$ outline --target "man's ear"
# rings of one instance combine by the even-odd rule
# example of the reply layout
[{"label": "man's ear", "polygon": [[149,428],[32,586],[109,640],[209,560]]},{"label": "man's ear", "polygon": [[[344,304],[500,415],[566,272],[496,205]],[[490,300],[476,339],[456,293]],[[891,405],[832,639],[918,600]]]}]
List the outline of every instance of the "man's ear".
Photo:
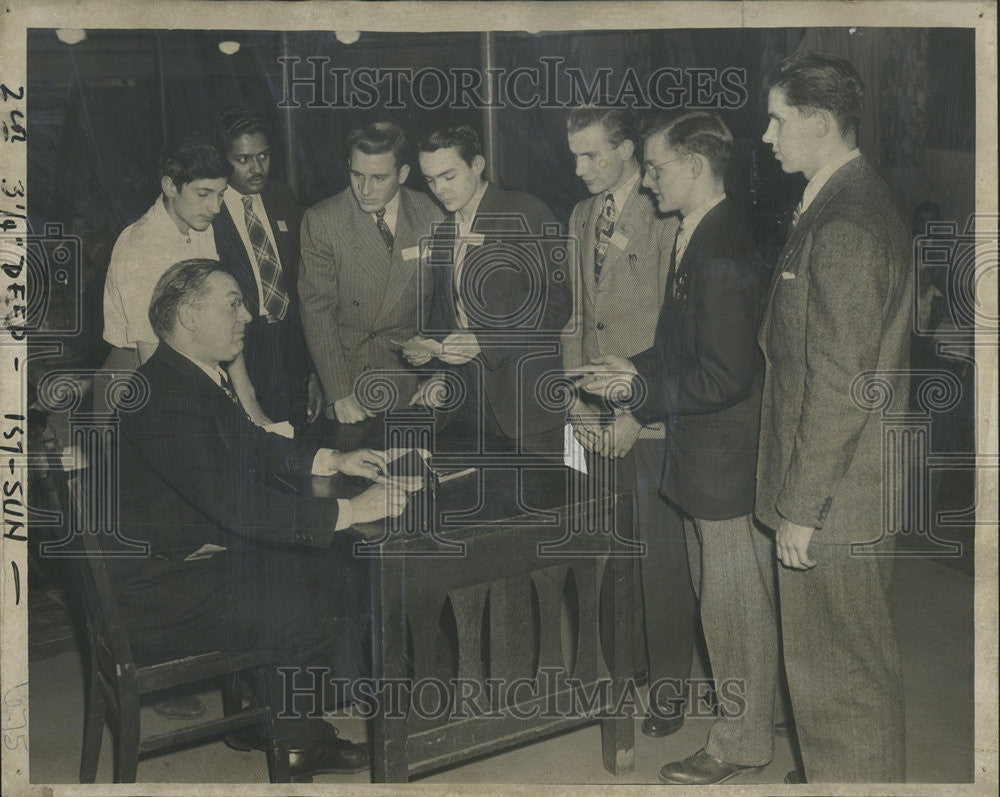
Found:
[{"label": "man's ear", "polygon": [[481,176],[485,168],[486,163],[485,158],[481,155],[475,155],[470,166],[477,176]]},{"label": "man's ear", "polygon": [[698,179],[702,174],[707,165],[705,158],[701,155],[696,153],[692,153],[688,156],[689,160],[689,164],[688,166],[692,179]]},{"label": "man's ear", "polygon": [[161,177],[161,183],[160,183],[163,194],[170,198],[175,197],[179,192],[171,177],[165,175]]},{"label": "man's ear", "polygon": [[629,139],[624,139],[619,146],[620,147],[623,161],[631,160],[635,153],[635,145],[633,141]]},{"label": "man's ear", "polygon": [[410,167],[407,163],[399,167],[398,174],[398,181],[401,185],[406,181],[410,172]]},{"label": "man's ear", "polygon": [[177,323],[185,329],[189,331],[195,331],[197,324],[197,311],[192,304],[184,303],[178,307],[177,314]]},{"label": "man's ear", "polygon": [[839,135],[839,127],[834,117],[828,110],[822,109],[818,109],[813,112],[812,119],[814,127],[814,132],[817,138],[826,138],[831,132]]}]

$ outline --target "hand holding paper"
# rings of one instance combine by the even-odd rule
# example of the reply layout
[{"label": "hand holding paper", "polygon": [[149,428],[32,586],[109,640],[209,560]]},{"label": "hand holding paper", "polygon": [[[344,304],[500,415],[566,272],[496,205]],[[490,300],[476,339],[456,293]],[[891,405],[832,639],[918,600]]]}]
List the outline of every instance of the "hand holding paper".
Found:
[{"label": "hand holding paper", "polygon": [[625,358],[613,355],[606,355],[587,364],[567,371],[568,375],[577,379],[577,388],[613,401],[623,401],[631,395],[631,382],[637,371],[630,361]]},{"label": "hand holding paper", "polygon": [[453,365],[463,365],[479,354],[481,350],[475,335],[471,332],[454,332],[447,336],[441,345],[441,352],[436,355],[443,362]]}]

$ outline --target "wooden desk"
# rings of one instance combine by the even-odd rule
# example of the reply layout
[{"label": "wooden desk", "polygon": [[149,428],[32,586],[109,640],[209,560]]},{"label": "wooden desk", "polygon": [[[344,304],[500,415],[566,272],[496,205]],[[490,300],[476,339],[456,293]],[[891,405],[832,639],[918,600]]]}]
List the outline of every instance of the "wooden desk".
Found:
[{"label": "wooden desk", "polygon": [[[363,528],[370,542],[357,553],[372,555],[375,574],[374,641],[378,711],[374,714],[372,776],[375,782],[405,782],[412,776],[600,719],[602,726],[603,763],[608,770],[618,775],[633,769],[634,726],[629,703],[615,714],[632,673],[633,558],[610,531],[586,532],[587,512],[596,513],[604,527],[632,528],[632,495],[623,492],[610,500],[575,501],[574,472],[557,465],[535,471],[512,468],[492,469],[441,486],[435,497],[421,492],[401,522]],[[614,628],[599,629],[602,587]],[[435,519],[429,531],[413,532],[427,516]],[[520,479],[521,505],[514,499]]]}]

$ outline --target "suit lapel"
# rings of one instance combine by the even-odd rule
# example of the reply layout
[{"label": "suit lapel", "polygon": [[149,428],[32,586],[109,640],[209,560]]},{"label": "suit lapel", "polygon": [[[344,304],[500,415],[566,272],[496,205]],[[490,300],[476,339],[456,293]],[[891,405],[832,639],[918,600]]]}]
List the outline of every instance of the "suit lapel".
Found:
[{"label": "suit lapel", "polygon": [[679,300],[684,300],[690,288],[690,283],[696,273],[698,260],[698,251],[711,234],[721,218],[728,212],[729,199],[727,197],[709,211],[698,224],[679,262],[675,264],[675,272],[672,276],[672,285],[668,286],[668,290],[676,290]]},{"label": "suit lapel", "polygon": [[370,215],[362,211],[355,201],[350,206],[351,221],[348,228],[352,231],[354,237],[353,246],[359,264],[363,264],[365,274],[380,291],[384,291],[389,277],[390,259],[387,255],[386,245],[374,220]]},{"label": "suit lapel", "polygon": [[[627,244],[623,242],[623,247],[619,248],[616,244],[623,239],[629,239],[635,234],[636,226],[642,215],[637,196],[640,186],[640,180],[637,180],[633,187],[616,219],[613,237],[617,239],[615,244],[609,244],[602,268],[602,275],[613,271],[625,255]],[[590,230],[592,237],[596,223],[596,213]]]},{"label": "suit lapel", "polygon": [[418,271],[420,262],[419,256],[404,261],[403,251],[416,245],[414,227],[416,211],[406,193],[406,189],[401,187],[400,192],[394,239],[395,243],[388,275],[388,284],[376,320],[380,321],[384,315],[390,312],[405,295],[416,289],[416,282],[414,278]]},{"label": "suit lapel", "polygon": [[289,248],[290,236],[298,232],[289,230],[289,221],[286,217],[285,209],[280,206],[274,193],[265,184],[265,190],[260,194],[270,225],[273,238],[277,247],[281,268],[290,293],[295,294],[291,287],[296,284],[297,268],[297,263]]},{"label": "suit lapel", "polygon": [[578,239],[580,243],[580,257],[582,282],[585,286],[587,295],[591,304],[596,303],[596,287],[594,269],[595,228],[597,218],[602,208],[602,203],[598,201],[600,195],[589,198],[585,211],[581,215],[581,228],[578,232]]}]

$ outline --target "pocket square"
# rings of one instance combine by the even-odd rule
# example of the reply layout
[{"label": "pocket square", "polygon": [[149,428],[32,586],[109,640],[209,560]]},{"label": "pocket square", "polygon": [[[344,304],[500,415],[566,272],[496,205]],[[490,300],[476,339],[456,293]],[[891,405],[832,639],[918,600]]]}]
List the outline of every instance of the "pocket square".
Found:
[{"label": "pocket square", "polygon": [[786,271],[781,273],[781,278],[784,280],[792,280],[796,278],[795,274],[791,272]]}]

